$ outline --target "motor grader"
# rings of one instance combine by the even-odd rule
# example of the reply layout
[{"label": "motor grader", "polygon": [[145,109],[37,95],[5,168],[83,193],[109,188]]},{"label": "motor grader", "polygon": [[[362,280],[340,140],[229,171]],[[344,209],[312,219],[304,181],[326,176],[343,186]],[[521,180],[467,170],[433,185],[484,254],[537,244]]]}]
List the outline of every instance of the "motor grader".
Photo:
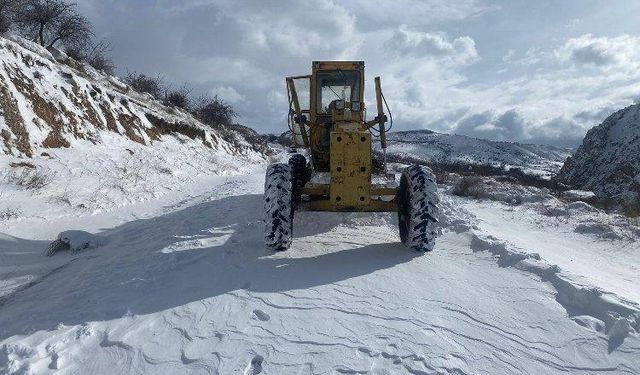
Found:
[{"label": "motor grader", "polygon": [[[368,121],[364,97],[364,61],[314,61],[311,75],[286,77],[286,84],[289,101],[288,121],[294,146],[288,163],[273,164],[268,167],[265,180],[264,205],[265,245],[272,250],[281,251],[290,248],[293,235],[293,219],[295,211],[376,212],[398,212],[400,239],[407,247],[424,252],[433,250],[435,240],[439,199],[434,175],[428,167],[413,164],[401,171],[399,185],[395,180],[395,175],[388,173],[386,159],[386,134],[392,125],[392,117],[382,91],[379,77],[375,78],[376,117]],[[372,138],[379,138],[382,161],[374,157]],[[386,106],[389,119],[383,110]]]}]

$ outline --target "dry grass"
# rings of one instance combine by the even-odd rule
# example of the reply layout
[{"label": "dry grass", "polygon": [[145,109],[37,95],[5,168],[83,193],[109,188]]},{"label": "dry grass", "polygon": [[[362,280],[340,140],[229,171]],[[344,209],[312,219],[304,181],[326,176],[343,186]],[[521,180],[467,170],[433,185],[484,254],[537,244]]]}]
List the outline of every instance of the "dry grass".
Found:
[{"label": "dry grass", "polygon": [[98,114],[93,107],[89,101],[87,93],[84,91],[74,82],[72,88],[73,93],[77,101],[79,101],[78,105],[82,108],[82,112],[86,120],[93,125],[98,129],[104,129],[104,126]]},{"label": "dry grass", "polygon": [[453,194],[458,196],[479,198],[482,192],[482,178],[475,176],[463,176],[455,186],[454,185]]},{"label": "dry grass", "polygon": [[52,104],[37,94],[32,81],[17,69],[13,69],[14,76],[12,77],[12,81],[17,90],[23,95],[32,103],[35,114],[52,128],[52,129],[43,142],[42,146],[46,148],[67,148],[71,145],[62,135],[64,128],[64,124],[59,117],[60,110]]},{"label": "dry grass", "polygon": [[119,133],[118,128],[117,122],[110,109],[109,108],[108,103],[104,102],[103,102],[99,104],[99,106],[106,120],[106,123],[107,129],[116,133]]},{"label": "dry grass", "polygon": [[145,144],[143,137],[138,133],[142,127],[140,124],[140,120],[136,117],[122,113],[118,117],[118,121],[125,131],[126,136],[133,141],[141,144]]},{"label": "dry grass", "polygon": [[8,207],[1,211],[0,212],[0,220],[4,221],[12,219],[17,218],[22,215],[22,211],[17,208]]},{"label": "dry grass", "polygon": [[157,130],[159,134],[168,134],[177,133],[182,134],[192,139],[200,139],[204,145],[210,148],[214,148],[207,139],[205,130],[185,123],[170,123],[163,119],[148,113],[145,115],[149,121]]},{"label": "dry grass", "polygon": [[640,197],[636,197],[635,199],[628,199],[622,202],[622,210],[625,215],[626,216],[630,218],[636,218],[640,217]]},{"label": "dry grass", "polygon": [[35,169],[36,167],[32,163],[26,162],[12,162],[8,165],[13,168],[20,168],[22,167],[31,169]]},{"label": "dry grass", "polygon": [[[0,106],[4,114],[6,124],[8,125],[10,132],[5,129],[2,130],[2,137],[6,148],[10,154],[13,146],[17,149],[17,151],[29,157],[33,156],[33,152],[30,145],[29,135],[27,131],[21,115],[18,108],[17,101],[11,94],[7,87],[0,81]],[[11,132],[15,136],[15,140],[12,140]]]},{"label": "dry grass", "polygon": [[448,184],[452,182],[453,181],[452,176],[452,174],[448,172],[441,169],[437,169],[433,171],[436,178],[436,182],[441,185]]},{"label": "dry grass", "polygon": [[52,176],[49,174],[39,170],[35,168],[34,169],[28,168],[23,168],[19,171],[13,171],[8,174],[8,182],[13,184],[24,188],[28,190],[36,191],[40,190],[50,184],[52,180]]},{"label": "dry grass", "polygon": [[49,197],[49,202],[58,204],[71,207],[72,205],[69,193],[64,193],[60,195]]}]

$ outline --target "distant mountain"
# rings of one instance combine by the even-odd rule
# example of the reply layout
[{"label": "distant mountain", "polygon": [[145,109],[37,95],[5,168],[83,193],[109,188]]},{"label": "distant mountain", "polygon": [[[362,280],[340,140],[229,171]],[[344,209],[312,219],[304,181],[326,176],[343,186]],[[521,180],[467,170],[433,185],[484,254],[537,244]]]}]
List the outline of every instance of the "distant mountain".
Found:
[{"label": "distant mountain", "polygon": [[388,154],[414,158],[434,162],[460,162],[474,164],[485,164],[497,166],[516,167],[522,169],[527,172],[548,177],[555,175],[572,152],[572,150],[550,146],[493,141],[457,135],[442,134],[427,130],[393,132],[388,134]]},{"label": "distant mountain", "polygon": [[611,198],[618,201],[638,200],[640,196],[640,104],[636,104],[618,111],[610,116],[601,124],[589,130],[574,156],[568,159],[558,174],[557,179],[561,182],[583,189],[592,191],[601,198]]}]

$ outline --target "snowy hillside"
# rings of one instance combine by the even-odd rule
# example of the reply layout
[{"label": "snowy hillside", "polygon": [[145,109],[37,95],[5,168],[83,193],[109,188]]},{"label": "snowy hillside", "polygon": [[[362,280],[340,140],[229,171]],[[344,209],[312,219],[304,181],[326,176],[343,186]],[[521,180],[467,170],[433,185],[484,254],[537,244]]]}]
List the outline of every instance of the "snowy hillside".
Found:
[{"label": "snowy hillside", "polygon": [[417,131],[393,132],[388,134],[389,145],[387,154],[434,162],[459,162],[475,164],[487,164],[498,166],[518,167],[528,172],[550,177],[558,171],[567,157],[571,154],[571,150],[542,145],[522,144],[511,142],[500,142],[480,139],[459,135],[453,135],[437,133],[425,130]]},{"label": "snowy hillside", "polygon": [[62,214],[80,211],[93,212],[152,198],[180,188],[200,176],[238,173],[249,165],[266,163],[265,156],[258,152],[238,134],[232,131],[221,134],[204,126],[188,114],[162,105],[147,95],[136,93],[116,78],[99,73],[89,66],[77,63],[59,52],[51,53],[35,44],[17,38],[13,41],[0,37],[0,188],[0,221],[9,221],[41,215],[43,210]]},{"label": "snowy hillside", "polygon": [[561,170],[557,178],[561,181],[579,188],[592,191],[603,198],[613,198],[617,200],[633,200],[640,201],[640,104],[636,104],[614,113],[601,124],[589,130],[576,154],[568,160]]}]

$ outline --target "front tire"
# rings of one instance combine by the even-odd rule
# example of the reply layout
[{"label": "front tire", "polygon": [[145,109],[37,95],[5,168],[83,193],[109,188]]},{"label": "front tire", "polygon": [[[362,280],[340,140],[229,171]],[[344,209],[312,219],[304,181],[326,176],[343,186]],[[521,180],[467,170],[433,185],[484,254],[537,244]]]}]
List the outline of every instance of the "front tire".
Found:
[{"label": "front tire", "polygon": [[403,170],[398,193],[398,210],[400,238],[404,245],[412,249],[423,252],[433,251],[437,234],[437,228],[439,212],[439,198],[435,176],[429,167],[413,165]]},{"label": "front tire", "polygon": [[275,251],[283,251],[288,249],[291,245],[293,229],[293,216],[294,212],[293,203],[293,193],[294,183],[291,168],[288,164],[279,163],[271,165],[267,169],[265,181],[265,189],[263,198],[264,208],[264,231],[265,245],[269,248]]}]

